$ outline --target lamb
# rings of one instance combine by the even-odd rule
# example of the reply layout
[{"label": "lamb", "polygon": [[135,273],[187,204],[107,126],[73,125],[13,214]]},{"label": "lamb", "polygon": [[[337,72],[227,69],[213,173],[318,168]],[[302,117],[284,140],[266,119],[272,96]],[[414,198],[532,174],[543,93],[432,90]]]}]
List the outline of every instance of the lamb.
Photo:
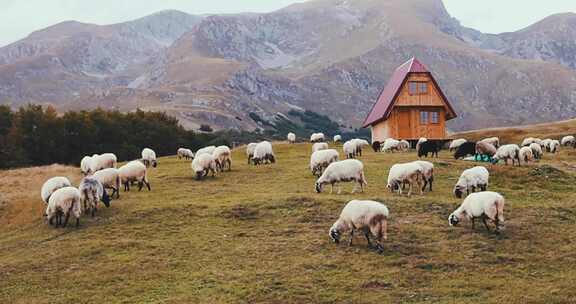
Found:
[{"label": "lamb", "polygon": [[555,153],[559,152],[560,146],[560,141],[556,140],[551,140],[549,143],[548,147],[549,147],[548,149],[550,153]]},{"label": "lamb", "polygon": [[[81,198],[79,190],[73,187],[65,187],[57,190],[50,196],[45,213],[49,224],[52,225],[55,218],[56,220],[55,227],[63,226],[61,227],[66,227],[71,212],[76,219],[76,227],[78,227],[80,223],[80,217],[82,213]],[[62,224],[62,217],[65,216],[64,222]]]},{"label": "lamb", "polygon": [[155,151],[149,148],[144,148],[141,153],[142,159],[143,162],[146,167],[149,167],[151,164],[154,168],[157,167],[157,160]]},{"label": "lamb", "polygon": [[564,146],[574,146],[576,149],[576,137],[574,136],[564,136],[561,140],[561,145]]},{"label": "lamb", "polygon": [[118,173],[121,184],[124,186],[124,191],[130,191],[130,186],[132,182],[138,182],[139,190],[140,192],[145,184],[150,192],[151,191],[151,187],[147,177],[147,168],[142,162],[138,161],[132,161],[118,169]]},{"label": "lamb", "polygon": [[293,133],[291,132],[287,134],[287,140],[290,144],[294,144],[296,141],[296,135]]},{"label": "lamb", "polygon": [[390,138],[389,138],[385,140],[383,148],[383,151],[388,153],[396,151],[400,151],[400,141]]},{"label": "lamb", "polygon": [[339,143],[342,142],[342,138],[341,135],[335,135],[333,138],[333,142],[335,143]]},{"label": "lamb", "polygon": [[92,177],[97,180],[103,185],[105,189],[112,189],[113,191],[110,196],[113,197],[116,192],[116,199],[119,199],[120,195],[119,193],[120,185],[120,179],[118,169],[114,168],[107,168],[96,172]]},{"label": "lamb", "polygon": [[428,139],[424,137],[423,137],[419,138],[419,139],[416,145],[416,151],[419,151],[420,149],[420,145],[423,143],[428,141]]},{"label": "lamb", "polygon": [[216,161],[212,155],[205,153],[201,154],[196,156],[196,158],[192,161],[191,166],[193,172],[196,176],[196,180],[200,180],[205,177],[211,172],[214,178],[216,174]]},{"label": "lamb", "polygon": [[[360,186],[362,193],[364,190],[364,185],[368,185],[365,179],[364,168],[362,162],[354,159],[340,161],[331,163],[326,169],[319,179],[315,182],[315,189],[317,193],[322,193],[324,185],[331,184],[331,189],[330,193],[333,193],[334,185],[338,183],[338,194],[341,194],[340,182],[345,182],[354,181]],[[357,187],[356,183],[351,193],[355,193]]]},{"label": "lamb", "polygon": [[405,152],[407,152],[410,148],[410,143],[408,141],[404,140],[400,140],[399,146],[398,146],[400,151]]},{"label": "lamb", "polygon": [[434,156],[438,159],[438,154],[441,148],[440,143],[439,143],[435,141],[425,141],[420,144],[418,151],[418,157],[422,157],[424,156],[428,157],[428,155],[430,152],[433,158]]},{"label": "lamb", "polygon": [[391,167],[389,172],[388,179],[387,188],[392,192],[397,191],[401,196],[403,192],[402,186],[406,183],[409,185],[409,189],[408,196],[411,196],[414,185],[417,184],[421,195],[423,194],[423,180],[424,182],[423,168],[420,164],[412,163],[405,163],[403,164],[396,164]]},{"label": "lamb", "polygon": [[489,219],[495,224],[497,233],[504,228],[504,211],[505,199],[501,194],[494,192],[486,191],[471,194],[465,199],[458,209],[457,209],[449,216],[448,221],[450,226],[457,226],[463,219],[467,218],[472,221],[472,229],[475,229],[475,218],[481,218],[487,230],[490,231],[489,227],[486,220]]},{"label": "lamb", "polygon": [[[387,240],[387,221],[389,217],[389,210],[384,204],[374,201],[369,201],[353,200],[348,202],[342,211],[338,220],[330,227],[329,235],[333,242],[338,244],[343,233],[350,231],[350,237],[348,242],[348,246],[352,246],[354,231],[358,230],[362,231],[368,243],[369,248],[374,248],[380,253],[383,253],[384,249],[381,242]],[[375,239],[377,246],[373,247],[370,238],[370,233]]]},{"label": "lamb", "polygon": [[434,164],[430,162],[426,161],[417,161],[412,162],[420,166],[421,166],[423,175],[424,183],[424,187],[423,185],[422,191],[425,191],[427,184],[429,188],[430,193],[432,190],[434,178]]},{"label": "lamb", "polygon": [[254,151],[257,145],[257,143],[249,143],[246,148],[246,153],[248,161],[248,164],[250,164],[252,159],[254,155]]},{"label": "lamb", "polygon": [[339,160],[339,155],[337,150],[331,149],[323,150],[314,152],[311,156],[310,161],[310,168],[314,176],[319,177],[321,176],[323,172],[330,164]]},{"label": "lamb", "polygon": [[534,159],[541,159],[543,152],[541,146],[537,143],[531,143],[529,147],[531,148]]},{"label": "lamb", "polygon": [[483,141],[476,143],[475,149],[475,153],[478,155],[492,157],[496,154],[497,150],[493,145],[487,142],[481,142]]},{"label": "lamb", "polygon": [[495,161],[504,160],[506,165],[508,164],[508,160],[512,160],[512,165],[514,165],[517,160],[520,167],[520,162],[519,153],[520,149],[518,145],[512,144],[507,144],[509,145],[504,145],[499,148],[493,158]]},{"label": "lamb", "polygon": [[209,146],[202,148],[198,150],[197,151],[195,155],[197,157],[202,154],[212,154],[216,148],[216,146]]},{"label": "lamb", "polygon": [[314,143],[315,142],[321,142],[325,141],[325,135],[322,133],[313,133],[310,138],[310,142]]},{"label": "lamb", "polygon": [[97,171],[109,168],[116,168],[117,162],[117,156],[112,153],[105,153],[101,155],[97,155],[93,156],[91,161],[90,162],[90,171],[93,175]]},{"label": "lamb", "polygon": [[107,208],[110,207],[110,198],[105,190],[103,186],[99,181],[92,177],[85,177],[81,182],[78,189],[80,193],[80,201],[82,202],[84,209],[86,213],[90,212],[92,217],[94,217],[97,210],[98,201],[102,201]]},{"label": "lamb", "polygon": [[530,162],[534,161],[534,158],[532,150],[530,147],[521,147],[519,153],[519,158],[522,162],[523,160],[525,164],[528,164]]},{"label": "lamb", "polygon": [[462,173],[457,182],[453,190],[454,195],[458,198],[462,198],[464,192],[465,190],[467,195],[474,192],[478,189],[482,191],[486,191],[489,181],[489,172],[485,167],[481,166],[477,166],[466,170]]},{"label": "lamb", "polygon": [[489,137],[491,138],[486,138],[481,140],[481,142],[487,142],[491,144],[496,148],[499,148],[500,146],[500,141],[498,137]]},{"label": "lamb", "polygon": [[354,144],[355,142],[356,150],[356,155],[362,156],[362,148],[365,147],[370,146],[370,143],[369,145],[368,141],[361,139],[353,139]]},{"label": "lamb", "polygon": [[356,156],[356,145],[354,141],[352,140],[345,142],[343,146],[343,151],[346,156],[346,158],[350,159],[354,159]]},{"label": "lamb", "polygon": [[179,148],[177,151],[178,160],[183,158],[187,160],[193,159],[194,158],[194,154],[190,149],[184,148]]},{"label": "lamb", "polygon": [[80,164],[81,172],[85,176],[90,174],[91,170],[90,169],[90,162],[92,161],[92,157],[90,156],[87,156],[83,157]]},{"label": "lamb", "polygon": [[454,159],[461,159],[471,155],[475,155],[477,150],[476,151],[477,143],[475,142],[465,142],[459,146],[454,154]]},{"label": "lamb", "polygon": [[230,149],[228,146],[222,145],[224,146],[220,146],[215,149],[212,155],[214,158],[216,162],[217,168],[220,172],[223,172],[226,168],[227,167],[229,172],[230,170],[231,172],[231,166],[232,162],[231,157],[232,154]]},{"label": "lamb", "polygon": [[255,166],[256,165],[257,165],[269,163],[275,163],[275,155],[273,151],[273,148],[271,143],[267,141],[265,141],[258,143],[258,144],[255,148],[254,155],[252,160]]},{"label": "lamb", "polygon": [[462,138],[460,139],[456,139],[451,142],[449,147],[449,151],[452,152],[456,150],[463,144],[467,142],[467,140]]},{"label": "lamb", "polygon": [[316,152],[321,150],[325,150],[329,149],[329,147],[327,143],[323,142],[317,142],[319,143],[314,143],[312,147],[312,152]]},{"label": "lamb", "polygon": [[70,181],[65,177],[54,177],[49,179],[43,184],[43,185],[41,189],[41,197],[42,201],[46,204],[48,204],[50,196],[57,190],[66,187],[70,187],[71,185]]}]

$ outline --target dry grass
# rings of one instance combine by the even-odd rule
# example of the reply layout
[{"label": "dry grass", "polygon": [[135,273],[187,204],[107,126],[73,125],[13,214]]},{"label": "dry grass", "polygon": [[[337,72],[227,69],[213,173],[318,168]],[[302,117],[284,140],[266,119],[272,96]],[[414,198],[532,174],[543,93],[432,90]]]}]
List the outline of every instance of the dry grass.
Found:
[{"label": "dry grass", "polygon": [[[313,194],[314,179],[306,168],[310,151],[309,144],[287,145],[278,143],[275,147],[279,159],[276,165],[257,168],[245,165],[244,151],[234,151],[233,171],[202,182],[193,181],[188,162],[171,157],[160,159],[159,167],[151,171],[152,191],[126,193],[108,209],[102,209],[96,218],[83,218],[81,228],[54,229],[45,224],[40,215],[42,204],[38,195],[43,179],[53,175],[66,175],[78,181],[77,169],[57,166],[1,172],[1,188],[5,202],[0,212],[0,303],[359,303],[568,303],[575,298],[576,262],[575,244],[576,202],[574,195],[575,174],[563,162],[574,164],[576,151],[563,150],[558,156],[547,155],[540,164],[519,168],[491,166],[492,182],[489,188],[506,195],[507,231],[498,237],[479,228],[472,232],[467,222],[459,228],[448,228],[447,217],[461,202],[451,196],[451,189],[461,171],[474,164],[454,160],[445,152],[437,162],[435,192],[411,198],[394,195],[385,191],[385,177],[391,164],[415,159],[415,154],[376,154],[368,151],[363,157],[369,186],[365,194],[350,195],[351,185],[345,185],[343,195]],[[381,200],[391,209],[390,237],[384,255],[378,255],[366,248],[364,239],[358,238],[352,248],[330,244],[327,231],[346,202],[353,198]]]}]

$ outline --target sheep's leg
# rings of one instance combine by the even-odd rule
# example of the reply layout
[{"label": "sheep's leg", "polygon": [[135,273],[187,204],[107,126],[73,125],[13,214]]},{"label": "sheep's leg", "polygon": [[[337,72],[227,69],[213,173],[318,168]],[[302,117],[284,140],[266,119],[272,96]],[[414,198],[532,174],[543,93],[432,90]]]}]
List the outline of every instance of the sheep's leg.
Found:
[{"label": "sheep's leg", "polygon": [[330,194],[333,194],[334,187],[334,183],[331,183],[331,187]]},{"label": "sheep's leg", "polygon": [[48,222],[50,224],[48,225],[53,225],[53,221],[54,217],[51,217]]},{"label": "sheep's leg", "polygon": [[350,234],[349,243],[348,241],[348,246],[351,247],[353,243],[354,231],[354,229],[351,229]]},{"label": "sheep's leg", "polygon": [[424,181],[424,185],[421,189],[423,190],[421,192],[425,191],[428,184],[428,180],[426,178]]},{"label": "sheep's leg", "polygon": [[91,216],[94,217],[95,215],[96,210],[96,206],[92,206],[91,211]]},{"label": "sheep's leg", "polygon": [[475,219],[473,216],[471,219],[472,226],[472,230],[475,230]]},{"label": "sheep's leg", "polygon": [[231,160],[228,159],[227,161],[228,165],[228,171],[231,171]]},{"label": "sheep's leg", "polygon": [[337,194],[340,195],[341,193],[341,186],[338,182],[337,186],[338,190]]},{"label": "sheep's leg", "polygon": [[351,193],[354,194],[356,191],[357,187],[356,183],[354,183],[353,188]]},{"label": "sheep's leg", "polygon": [[412,182],[408,184],[410,185],[409,186],[408,197],[411,197],[413,185],[412,186]]},{"label": "sheep's leg", "polygon": [[138,191],[140,192],[142,190],[143,186],[144,186],[143,181],[139,181],[138,184]]},{"label": "sheep's leg", "polygon": [[70,213],[68,212],[66,215],[64,222],[62,226],[62,228],[65,228],[66,227],[69,220]]},{"label": "sheep's leg", "polygon": [[77,218],[76,219],[76,227],[79,227],[80,223],[80,221],[79,217]]},{"label": "sheep's leg", "polygon": [[145,180],[144,181],[144,182],[146,185],[149,191],[151,191],[151,187],[149,182]]},{"label": "sheep's leg", "polygon": [[483,216],[482,219],[483,222],[488,232],[489,232],[491,231],[488,225],[486,218],[486,216]]},{"label": "sheep's leg", "polygon": [[359,183],[361,190],[362,193],[364,193],[364,185],[361,179],[358,183]]},{"label": "sheep's leg", "polygon": [[433,178],[429,178],[431,179],[428,181],[429,185],[429,189],[431,193],[433,190]]},{"label": "sheep's leg", "polygon": [[368,245],[369,248],[373,248],[373,246],[369,236],[369,231],[364,231],[364,235],[367,241]]}]

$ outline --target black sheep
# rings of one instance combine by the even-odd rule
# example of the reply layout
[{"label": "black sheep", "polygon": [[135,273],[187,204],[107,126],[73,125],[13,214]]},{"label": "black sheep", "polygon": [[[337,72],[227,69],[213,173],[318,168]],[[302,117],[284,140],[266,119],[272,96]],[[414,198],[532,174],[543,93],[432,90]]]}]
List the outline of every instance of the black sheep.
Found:
[{"label": "black sheep", "polygon": [[441,149],[442,142],[433,141],[429,140],[420,144],[418,152],[418,157],[420,157],[424,156],[428,157],[428,154],[431,153],[433,158],[434,157],[438,158],[438,153]]},{"label": "black sheep", "polygon": [[456,159],[460,159],[468,156],[472,156],[476,155],[476,143],[474,142],[467,142],[463,144],[455,151],[454,157]]},{"label": "black sheep", "polygon": [[376,152],[380,152],[381,150],[381,142],[375,141],[374,141],[372,145],[372,147],[375,153]]}]

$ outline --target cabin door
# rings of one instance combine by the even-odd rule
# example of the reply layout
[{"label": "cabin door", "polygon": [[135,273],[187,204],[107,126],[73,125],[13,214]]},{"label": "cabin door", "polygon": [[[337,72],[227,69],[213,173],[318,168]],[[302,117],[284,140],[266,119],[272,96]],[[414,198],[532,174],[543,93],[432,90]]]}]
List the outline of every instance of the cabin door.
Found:
[{"label": "cabin door", "polygon": [[412,138],[411,129],[412,131],[411,113],[408,109],[403,111],[399,111],[398,120],[398,135],[399,139],[408,139]]}]

